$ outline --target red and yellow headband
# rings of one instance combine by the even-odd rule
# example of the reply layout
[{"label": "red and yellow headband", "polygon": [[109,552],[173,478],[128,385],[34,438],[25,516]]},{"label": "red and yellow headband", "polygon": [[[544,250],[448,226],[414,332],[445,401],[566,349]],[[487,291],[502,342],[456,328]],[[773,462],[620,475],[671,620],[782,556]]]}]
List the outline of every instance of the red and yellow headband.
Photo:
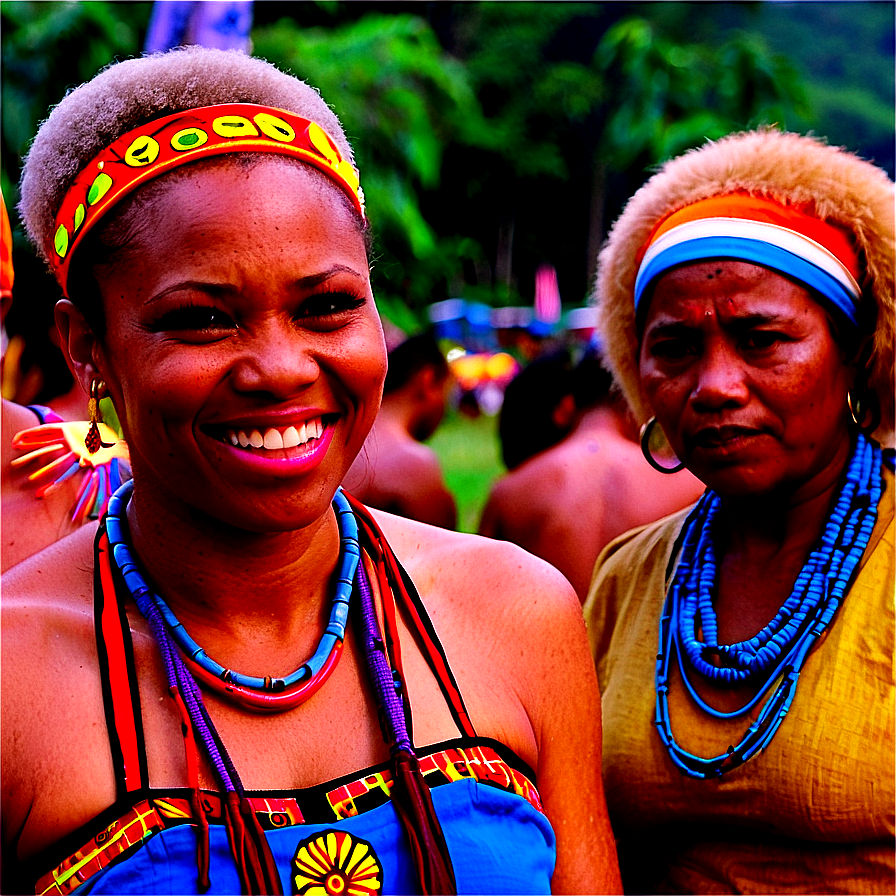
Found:
[{"label": "red and yellow headband", "polygon": [[178,166],[209,156],[238,152],[269,152],[293,157],[313,166],[331,178],[345,193],[364,220],[365,214],[364,199],[357,170],[342,155],[333,141],[319,125],[288,111],[255,104],[233,103],[191,109],[148,122],[121,136],[94,158],[77,176],[64,197],[55,220],[54,243],[49,252],[54,273],[66,296],[69,266],[74,250],[89,230],[116,204],[138,187]]}]

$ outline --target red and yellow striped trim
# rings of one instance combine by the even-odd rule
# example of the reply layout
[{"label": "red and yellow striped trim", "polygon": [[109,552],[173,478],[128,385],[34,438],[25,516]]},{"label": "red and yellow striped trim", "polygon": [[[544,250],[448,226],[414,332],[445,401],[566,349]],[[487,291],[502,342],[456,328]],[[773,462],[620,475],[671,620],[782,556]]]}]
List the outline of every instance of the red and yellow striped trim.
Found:
[{"label": "red and yellow striped trim", "polygon": [[75,249],[90,230],[111,208],[139,186],[181,165],[210,156],[238,152],[271,152],[292,157],[311,165],[330,177],[348,197],[361,217],[365,218],[364,199],[357,170],[342,154],[330,136],[316,123],[285,110],[256,104],[234,103],[195,108],[150,121],[121,136],[94,158],[77,176],[64,197],[56,216],[52,246],[46,247],[55,274],[66,296],[70,260]]}]

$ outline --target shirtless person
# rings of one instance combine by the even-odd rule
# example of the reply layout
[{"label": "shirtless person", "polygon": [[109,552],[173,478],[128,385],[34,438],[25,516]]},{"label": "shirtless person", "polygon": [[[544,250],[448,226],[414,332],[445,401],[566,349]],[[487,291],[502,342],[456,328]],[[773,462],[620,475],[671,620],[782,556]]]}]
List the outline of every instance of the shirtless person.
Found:
[{"label": "shirtless person", "polygon": [[389,353],[388,369],[381,408],[363,449],[354,462],[344,482],[347,491],[365,504],[412,519],[451,529],[456,527],[456,508],[454,499],[448,490],[435,452],[423,444],[436,430],[444,415],[450,378],[448,365],[433,338],[424,333],[407,339]]},{"label": "shirtless person", "polygon": [[704,487],[685,470],[671,477],[651,468],[641,453],[636,432],[623,407],[610,393],[611,378],[595,357],[589,356],[577,366],[574,388],[579,417],[571,433],[558,444],[538,454],[501,478],[492,488],[480,525],[480,534],[512,542],[551,563],[565,575],[584,602],[597,556],[608,542],[625,531],[663,517],[695,501]]}]

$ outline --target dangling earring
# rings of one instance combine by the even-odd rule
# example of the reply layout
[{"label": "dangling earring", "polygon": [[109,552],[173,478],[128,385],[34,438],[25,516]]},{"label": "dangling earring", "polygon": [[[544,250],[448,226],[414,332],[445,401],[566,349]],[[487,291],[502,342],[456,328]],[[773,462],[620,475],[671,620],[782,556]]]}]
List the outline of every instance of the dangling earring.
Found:
[{"label": "dangling earring", "polygon": [[[862,434],[869,435],[875,431],[880,423],[881,417],[876,394],[869,389],[866,394],[858,394],[854,397],[851,391],[847,391],[847,405],[853,422]],[[864,422],[870,413],[870,419],[869,423]]]},{"label": "dangling earring", "polygon": [[105,383],[101,380],[95,378],[91,381],[89,394],[88,411],[90,425],[85,438],[85,446],[90,454],[94,454],[102,448],[108,448],[113,447],[115,443],[103,443],[98,423],[102,422],[99,406],[99,401],[101,397],[101,392],[105,391]]},{"label": "dangling earring", "polygon": [[[640,432],[640,443],[642,452],[645,458],[653,468],[664,474],[672,474],[684,469],[684,464],[672,453],[668,450],[669,446],[661,429],[659,431],[662,436],[662,440],[653,436],[657,422],[655,415],[645,423]],[[664,447],[667,449],[667,455],[672,464],[664,467],[654,456],[653,451]]]}]

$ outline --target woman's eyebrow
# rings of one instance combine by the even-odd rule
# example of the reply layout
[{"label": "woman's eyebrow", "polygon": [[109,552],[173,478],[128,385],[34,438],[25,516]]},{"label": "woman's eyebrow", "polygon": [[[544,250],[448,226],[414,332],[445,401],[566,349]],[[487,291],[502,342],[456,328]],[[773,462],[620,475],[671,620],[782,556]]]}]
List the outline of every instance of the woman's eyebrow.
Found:
[{"label": "woman's eyebrow", "polygon": [[[212,297],[219,297],[225,294],[230,288],[228,284],[202,280],[186,280],[169,285],[159,292],[147,298],[145,305],[151,305],[173,292],[184,290],[193,290],[205,293]],[[293,286],[301,290],[311,289],[341,273],[345,273],[358,277],[364,276],[346,265],[336,264],[323,271],[299,278],[293,282]]]},{"label": "woman's eyebrow", "polygon": [[645,338],[680,336],[691,333],[697,328],[690,324],[683,321],[675,320],[670,320],[666,322],[654,324],[649,326],[645,333]]},{"label": "woman's eyebrow", "polygon": [[340,273],[346,273],[358,277],[363,277],[361,273],[345,265],[340,264],[336,264],[323,271],[318,273],[305,276],[294,281],[294,285],[302,289],[308,289],[313,288]]}]

